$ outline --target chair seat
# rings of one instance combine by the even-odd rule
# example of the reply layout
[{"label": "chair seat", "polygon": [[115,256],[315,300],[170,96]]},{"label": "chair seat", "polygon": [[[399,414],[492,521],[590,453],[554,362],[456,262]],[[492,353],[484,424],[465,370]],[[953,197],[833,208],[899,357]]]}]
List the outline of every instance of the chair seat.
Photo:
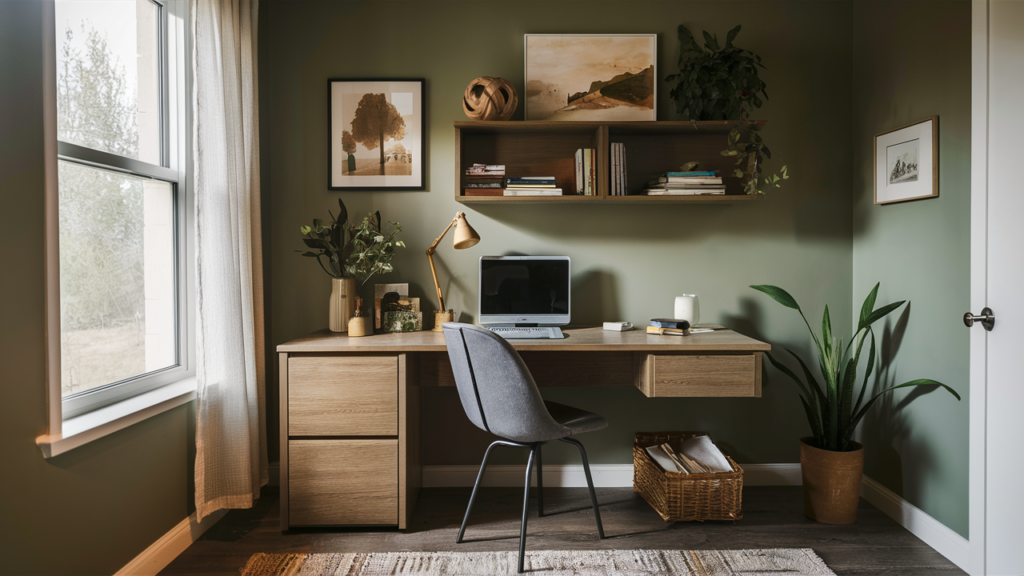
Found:
[{"label": "chair seat", "polygon": [[552,417],[556,422],[570,429],[573,435],[604,429],[608,426],[608,421],[602,416],[577,408],[549,401],[544,401],[545,406]]}]

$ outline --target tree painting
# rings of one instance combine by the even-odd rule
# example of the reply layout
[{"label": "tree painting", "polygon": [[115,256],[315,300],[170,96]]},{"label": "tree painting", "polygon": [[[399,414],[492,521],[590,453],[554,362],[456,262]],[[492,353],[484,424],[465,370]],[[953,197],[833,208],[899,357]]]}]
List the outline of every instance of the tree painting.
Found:
[{"label": "tree painting", "polygon": [[370,150],[380,149],[380,173],[384,174],[386,159],[384,144],[389,139],[402,140],[405,135],[405,122],[395,106],[389,102],[384,94],[364,94],[359,103],[352,122],[352,139]]},{"label": "tree painting", "polygon": [[354,156],[356,149],[356,142],[349,131],[343,131],[342,138],[342,150],[348,154],[347,165],[348,173],[350,174],[356,172],[356,161]]},{"label": "tree painting", "polygon": [[342,148],[344,152],[351,155],[355,153],[356,149],[356,142],[352,135],[349,131],[343,131],[342,138]]}]

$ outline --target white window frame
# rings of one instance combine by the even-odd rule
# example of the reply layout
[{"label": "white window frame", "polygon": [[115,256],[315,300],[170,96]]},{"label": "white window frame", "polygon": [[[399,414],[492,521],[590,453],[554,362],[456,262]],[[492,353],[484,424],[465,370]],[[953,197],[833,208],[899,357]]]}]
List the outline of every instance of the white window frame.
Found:
[{"label": "white window frame", "polygon": [[[195,398],[195,315],[194,264],[195,260],[194,199],[190,178],[192,171],[191,124],[191,33],[187,0],[150,0],[159,6],[159,90],[162,116],[160,166],[56,139],[56,40],[54,0],[47,0],[44,31],[46,107],[47,169],[46,201],[47,315],[49,434],[36,440],[46,456],[50,457],[138,421],[140,414],[152,415]],[[63,398],[61,392],[58,197],[57,169],[58,160],[170,183],[174,188],[175,216],[175,286],[177,338],[177,363],[173,366],[96,388]]]}]

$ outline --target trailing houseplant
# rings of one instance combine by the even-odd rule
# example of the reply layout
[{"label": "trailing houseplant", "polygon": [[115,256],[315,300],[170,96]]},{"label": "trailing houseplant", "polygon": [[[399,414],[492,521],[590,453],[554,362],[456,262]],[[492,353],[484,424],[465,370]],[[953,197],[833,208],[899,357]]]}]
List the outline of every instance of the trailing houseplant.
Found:
[{"label": "trailing houseplant", "polygon": [[400,224],[388,222],[390,229],[382,229],[380,211],[363,218],[361,224],[348,227],[348,211],[340,198],[337,216],[329,210],[330,222],[314,218],[312,226],[302,225],[300,229],[307,251],[299,251],[305,257],[315,258],[320,266],[332,279],[332,292],[330,300],[329,326],[333,332],[347,332],[349,321],[355,312],[356,280],[360,279],[364,284],[372,275],[393,271],[391,263],[395,247],[406,247],[403,242],[395,239],[401,228]]},{"label": "trailing houseplant", "polygon": [[748,50],[737,47],[733,43],[742,28],[738,25],[728,32],[724,47],[716,36],[703,31],[704,47],[700,45],[689,30],[683,24],[677,28],[680,42],[679,72],[666,77],[666,82],[679,81],[669,93],[676,103],[677,112],[695,122],[699,120],[726,120],[737,121],[737,125],[728,135],[728,146],[721,155],[736,157],[733,175],[745,179],[744,187],[746,194],[764,194],[768,188],[779,188],[782,180],[788,179],[787,167],[783,166],[778,174],[766,175],[762,167],[765,158],[770,159],[771,153],[760,134],[761,124],[747,119],[768,99],[765,82],[759,78],[758,68],[764,69],[760,56]]},{"label": "trailing houseplant", "polygon": [[[900,388],[928,385],[944,388],[960,401],[960,396],[946,384],[930,379],[916,379],[881,390],[865,401],[868,381],[876,365],[875,337],[871,326],[905,303],[901,301],[874,308],[879,284],[875,284],[862,305],[856,332],[844,348],[842,339],[833,336],[828,307],[824,311],[820,337],[814,332],[795,299],[783,289],[769,285],[755,285],[750,287],[766,294],[785,307],[797,310],[811,334],[817,352],[818,368],[823,380],[821,384],[803,359],[788,349],[782,348],[798,362],[803,380],[769,353],[765,353],[771,364],[795,382],[813,435],[801,440],[801,461],[804,478],[805,512],[809,517],[828,523],[850,523],[856,520],[856,510],[863,464],[863,449],[852,438],[854,431],[873,404],[883,395]],[[860,390],[856,393],[858,368],[865,342],[868,348],[866,368]]]}]

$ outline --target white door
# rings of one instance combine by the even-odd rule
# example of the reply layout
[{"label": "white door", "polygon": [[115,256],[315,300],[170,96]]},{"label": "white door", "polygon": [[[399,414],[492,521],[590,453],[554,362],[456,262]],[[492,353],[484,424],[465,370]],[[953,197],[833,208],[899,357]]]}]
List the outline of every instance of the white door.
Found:
[{"label": "white door", "polygon": [[1024,367],[1020,361],[1024,353],[1024,171],[1024,0],[973,0],[972,185],[972,264],[971,312],[977,316],[985,306],[992,309],[995,320],[991,330],[977,322],[971,329],[971,404],[970,511],[971,574],[989,576],[1024,575]]}]

